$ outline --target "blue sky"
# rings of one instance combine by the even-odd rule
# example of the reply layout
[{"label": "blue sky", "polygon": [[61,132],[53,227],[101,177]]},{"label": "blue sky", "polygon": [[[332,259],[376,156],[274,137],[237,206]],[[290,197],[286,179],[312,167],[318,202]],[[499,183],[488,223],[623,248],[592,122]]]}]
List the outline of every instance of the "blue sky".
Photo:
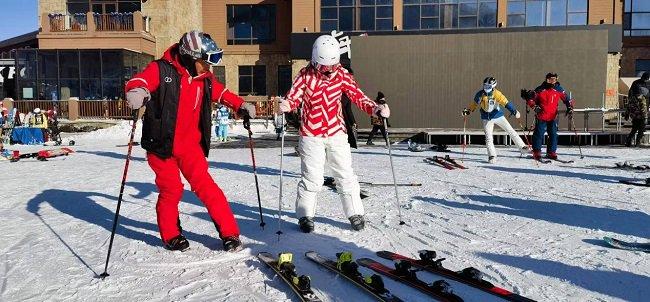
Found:
[{"label": "blue sky", "polygon": [[0,0],[0,11],[3,11],[0,15],[0,41],[30,32],[38,29],[38,17],[37,0]]}]

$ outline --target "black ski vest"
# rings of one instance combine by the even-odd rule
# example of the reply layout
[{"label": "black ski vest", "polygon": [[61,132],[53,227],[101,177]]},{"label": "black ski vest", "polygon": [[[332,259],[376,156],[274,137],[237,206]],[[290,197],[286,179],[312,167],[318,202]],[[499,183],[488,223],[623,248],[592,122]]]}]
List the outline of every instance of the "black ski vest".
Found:
[{"label": "black ski vest", "polygon": [[[141,144],[144,149],[164,159],[172,156],[173,147],[179,102],[181,77],[175,67],[170,63],[164,60],[157,60],[160,75],[159,86],[157,90],[152,93],[150,101],[146,103],[146,108],[143,119],[142,139]],[[209,77],[204,80],[204,92],[198,127],[201,133],[201,139],[200,143],[205,157],[208,157],[211,134],[211,97],[212,83]]]}]

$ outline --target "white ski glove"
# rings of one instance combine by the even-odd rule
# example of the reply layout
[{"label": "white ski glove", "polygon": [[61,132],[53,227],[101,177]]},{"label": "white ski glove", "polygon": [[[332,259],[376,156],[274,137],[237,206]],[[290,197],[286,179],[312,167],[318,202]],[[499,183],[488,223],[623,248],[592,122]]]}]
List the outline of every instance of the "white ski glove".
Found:
[{"label": "white ski glove", "polygon": [[251,118],[249,119],[254,119],[256,116],[256,109],[254,105],[253,104],[244,102],[240,107],[238,111],[238,115],[247,115]]},{"label": "white ski glove", "polygon": [[291,105],[288,99],[284,98],[282,98],[279,104],[279,108],[282,112],[286,113],[291,111]]},{"label": "white ski glove", "polygon": [[521,117],[521,115],[519,111],[516,111],[515,116],[516,119],[520,119]]},{"label": "white ski glove", "polygon": [[375,114],[379,117],[385,118],[389,118],[390,116],[390,110],[387,104],[379,104],[375,109]]},{"label": "white ski glove", "polygon": [[126,92],[126,97],[128,106],[133,109],[138,109],[145,105],[146,101],[148,101],[151,97],[150,92],[145,88],[135,88]]}]

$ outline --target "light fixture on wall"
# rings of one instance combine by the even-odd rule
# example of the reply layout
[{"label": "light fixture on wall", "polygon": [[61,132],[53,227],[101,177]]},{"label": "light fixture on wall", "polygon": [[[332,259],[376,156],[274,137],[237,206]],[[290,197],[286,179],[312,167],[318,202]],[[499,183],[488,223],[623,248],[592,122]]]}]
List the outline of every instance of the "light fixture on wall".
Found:
[{"label": "light fixture on wall", "polygon": [[303,30],[303,32],[308,32],[308,27],[304,27]]}]

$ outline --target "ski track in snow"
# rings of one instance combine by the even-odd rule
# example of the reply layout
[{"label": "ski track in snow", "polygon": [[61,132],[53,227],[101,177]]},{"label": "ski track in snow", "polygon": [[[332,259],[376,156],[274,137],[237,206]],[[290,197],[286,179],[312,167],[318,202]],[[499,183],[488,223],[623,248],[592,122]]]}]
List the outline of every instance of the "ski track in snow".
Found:
[{"label": "ski track in snow", "polygon": [[[225,253],[205,209],[186,183],[179,217],[192,248],[184,253],[163,250],[158,234],[155,213],[157,191],[142,148],[135,146],[109,268],[110,277],[103,280],[96,278],[103,270],[123,168],[129,124],[123,123],[111,128],[74,136],[77,153],[45,162],[26,160],[16,163],[0,162],[0,182],[7,193],[0,204],[0,217],[3,221],[0,262],[0,301],[32,301],[55,300],[78,301],[298,301],[286,285],[254,256],[259,252],[293,251],[298,273],[312,275],[312,287],[327,301],[373,301],[367,295],[339,277],[305,259],[304,253],[312,249],[332,259],[337,251],[351,250],[356,258],[369,257],[391,266],[391,262],[374,256],[375,251],[388,250],[415,257],[419,249],[435,249],[447,268],[458,270],[471,265],[485,273],[485,279],[514,292],[541,301],[645,301],[650,294],[650,266],[648,254],[607,248],[601,239],[605,235],[633,241],[650,241],[648,188],[620,185],[617,180],[648,177],[648,173],[592,167],[626,161],[647,165],[647,149],[584,148],[585,159],[580,160],[577,148],[560,147],[559,156],[577,161],[572,164],[552,163],[544,166],[520,157],[515,149],[499,148],[498,164],[486,164],[485,148],[468,148],[463,163],[469,170],[447,170],[421,161],[433,152],[411,153],[402,145],[393,146],[396,173],[399,183],[419,182],[422,187],[399,187],[404,226],[399,225],[393,187],[370,187],[371,197],[365,199],[367,230],[354,233],[343,215],[339,197],[326,187],[319,196],[315,233],[305,235],[297,230],[294,207],[300,164],[299,157],[285,156],[282,234],[278,242],[277,227],[279,147],[255,149],[266,228],[261,231],[249,149],[211,149],[210,172],[228,197],[239,222],[246,249],[236,254]],[[390,183],[392,179],[386,149],[380,146],[353,150],[353,166],[361,181]],[[405,301],[431,301],[426,295],[384,277],[386,287]],[[451,281],[452,288],[467,301],[500,301],[494,297]],[[424,271],[417,274],[428,283],[441,278]],[[254,133],[268,133],[274,130],[255,125]],[[246,132],[236,127],[232,132],[243,140]],[[17,146],[23,153],[43,147]],[[460,148],[452,148],[452,156],[461,158]],[[371,270],[360,268],[365,275]]]}]

